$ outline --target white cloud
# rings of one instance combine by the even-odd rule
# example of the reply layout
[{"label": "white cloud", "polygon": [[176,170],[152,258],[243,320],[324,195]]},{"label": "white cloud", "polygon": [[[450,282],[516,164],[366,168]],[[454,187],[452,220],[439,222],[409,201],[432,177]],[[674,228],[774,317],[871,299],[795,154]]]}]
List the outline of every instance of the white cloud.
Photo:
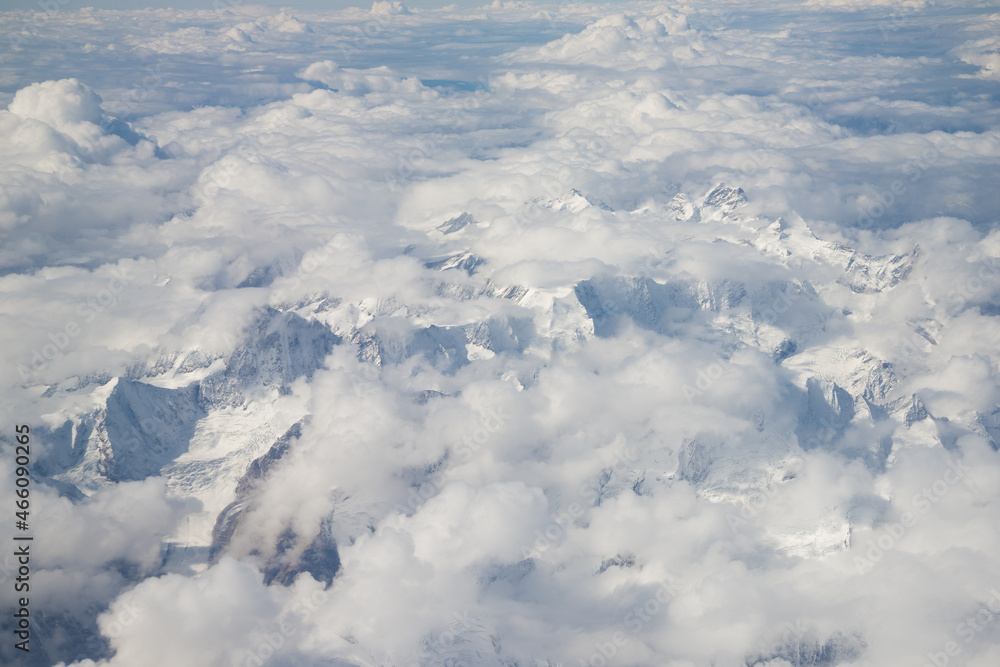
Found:
[{"label": "white cloud", "polygon": [[[969,638],[967,625],[1000,588],[994,533],[1000,425],[996,163],[1000,150],[989,65],[988,9],[953,15],[932,5],[786,4],[775,14],[735,4],[530,7],[520,2],[432,11],[377,1],[369,11],[157,10],[120,14],[126,28],[109,28],[102,9],[47,16],[46,29],[10,50],[0,122],[0,249],[4,411],[32,424],[39,560],[38,602],[69,628],[48,646],[52,662],[80,665],[321,665],[529,664],[910,665],[955,643],[969,664],[988,664],[999,624],[992,613]],[[58,40],[43,74],[30,59]]]},{"label": "white cloud", "polygon": [[75,79],[68,79],[59,81],[48,81],[34,84],[17,92],[8,109],[13,113],[24,118],[32,118],[46,123],[57,129],[71,129],[76,123],[87,122],[93,124],[100,123],[102,116],[99,96]]}]

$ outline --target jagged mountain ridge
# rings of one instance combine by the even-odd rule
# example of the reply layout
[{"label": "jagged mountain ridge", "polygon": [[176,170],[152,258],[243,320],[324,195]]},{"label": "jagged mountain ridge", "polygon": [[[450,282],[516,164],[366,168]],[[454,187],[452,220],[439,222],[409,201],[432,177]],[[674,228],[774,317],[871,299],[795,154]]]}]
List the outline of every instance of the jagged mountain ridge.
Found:
[{"label": "jagged mountain ridge", "polygon": [[[256,430],[253,438],[230,434],[231,448],[218,456],[189,456],[188,447],[197,432],[204,440],[224,417],[233,432],[247,406],[279,400],[297,380],[309,381],[335,346],[352,346],[356,360],[379,369],[416,360],[446,374],[498,356],[546,358],[553,350],[585,344],[589,338],[614,338],[632,324],[659,337],[694,337],[718,350],[722,362],[741,349],[761,353],[802,381],[781,388],[797,419],[790,425],[751,424],[737,441],[722,439],[710,429],[667,446],[650,433],[648,450],[624,470],[607,471],[598,481],[595,506],[624,494],[649,495],[682,479],[711,502],[739,504],[794,477],[796,457],[816,449],[859,461],[874,472],[886,469],[899,442],[889,435],[894,424],[905,429],[932,421],[943,443],[955,441],[912,397],[900,395],[894,367],[865,349],[839,350],[837,358],[822,358],[831,325],[841,326],[847,316],[827,300],[832,289],[871,296],[905,282],[919,254],[871,256],[819,240],[806,228],[739,216],[749,200],[741,189],[717,186],[695,204],[678,194],[663,208],[619,213],[576,190],[544,210],[565,217],[591,208],[603,216],[650,216],[659,224],[696,225],[715,242],[751,246],[779,267],[789,268],[788,258],[805,257],[817,265],[842,268],[839,279],[820,285],[789,270],[787,278],[700,278],[673,272],[668,261],[650,272],[604,271],[556,289],[495,283],[491,256],[472,252],[481,224],[465,214],[435,227],[447,239],[416,249],[437,295],[458,303],[486,303],[494,314],[466,323],[435,323],[427,307],[392,297],[357,303],[330,294],[260,311],[233,352],[221,358],[197,350],[159,351],[131,366],[126,376],[104,382],[104,406],[52,435],[64,444],[48,456],[45,473],[82,489],[160,474],[172,480],[173,488],[196,494],[214,487],[201,528],[182,537],[209,548],[211,561],[227,553],[272,467],[279,464],[301,433],[301,421]],[[324,517],[317,538],[303,545],[289,526],[275,544],[236,555],[257,559],[268,584],[288,584],[303,571],[328,584],[341,568],[335,534],[357,534],[358,526],[343,531],[344,514]],[[777,529],[762,547],[803,558],[819,557],[848,544],[852,524],[878,521],[878,497],[831,510],[815,525]],[[861,650],[854,638],[829,639],[795,649],[815,664],[835,664]],[[483,586],[514,585],[526,573],[497,564],[495,573],[482,575]],[[454,655],[488,655],[467,648],[491,635],[489,628],[466,629],[463,647]],[[350,509],[375,525],[388,509],[361,504]],[[94,383],[69,382],[52,392],[86,392]],[[171,389],[152,384],[165,377],[192,382]],[[981,415],[976,423],[985,433],[994,427],[991,415]],[[791,659],[783,652],[766,659]],[[451,647],[436,647],[451,657]]]},{"label": "jagged mountain ridge", "polygon": [[[130,378],[114,378],[100,389],[107,395],[98,411],[81,417],[69,432],[64,428],[60,436],[52,435],[55,445],[43,463],[51,474],[61,480],[89,487],[102,484],[143,479],[156,474],[186,451],[195,431],[196,424],[214,410],[240,405],[251,399],[265,397],[269,392],[284,393],[300,377],[309,378],[340,338],[319,322],[309,322],[297,315],[268,308],[260,312],[248,328],[246,342],[230,355],[224,368],[202,379],[178,388],[165,388]],[[183,376],[186,370],[198,370],[202,364],[187,366],[182,360],[180,365],[155,363],[151,368]],[[134,366],[130,374],[134,376],[139,366]]]},{"label": "jagged mountain ridge", "polygon": [[[78,464],[89,455],[95,464],[70,476],[79,481],[91,474],[109,479],[138,479],[156,472],[183,451],[192,426],[208,410],[238,406],[273,389],[283,393],[294,379],[310,376],[333,346],[344,341],[324,323],[267,307],[249,327],[247,342],[230,355],[222,369],[183,389],[146,388],[140,378],[168,373],[180,375],[209,367],[214,360],[196,350],[173,354],[131,368],[128,378],[109,394],[111,435],[107,435],[108,407],[84,421],[71,447],[63,447],[52,459],[54,469]],[[623,275],[591,277],[573,286],[576,300],[598,337],[614,336],[623,318],[662,335],[680,333],[679,327],[701,318],[710,338],[719,334],[724,351],[744,346],[759,349],[781,362],[806,345],[810,334],[822,330],[829,312],[810,283],[799,281],[742,282],[730,280],[665,280]],[[505,352],[520,354],[537,338],[533,315],[497,315],[477,324],[413,327],[406,317],[376,316],[369,322],[345,332],[349,343],[357,346],[359,360],[379,366],[419,355],[449,372],[483,357]],[[702,197],[698,207],[683,193],[675,195],[665,210],[684,213],[675,222],[711,221],[712,211],[721,212],[723,225],[752,226],[758,224],[737,214],[749,201],[742,189],[719,184]],[[887,290],[905,278],[914,255],[872,258],[841,249],[852,290]],[[126,416],[142,409],[123,396],[153,395],[152,403],[164,403],[166,408],[146,406],[163,414],[174,439],[168,443],[135,425],[143,418]],[[533,204],[559,214],[595,208],[609,215],[616,212],[596,198],[572,188],[565,195]],[[801,424],[827,420],[830,414],[839,414],[842,388],[837,387],[823,400],[806,391]],[[482,287],[447,294],[461,301],[481,297],[523,301],[531,289],[514,286],[497,290],[488,274],[480,277]],[[464,249],[446,259],[427,262],[428,269],[435,271],[457,268],[470,274],[488,261]],[[884,387],[876,398],[868,387],[863,394],[850,396],[850,401],[872,405],[867,414],[889,415],[896,407],[884,403]],[[477,220],[465,213],[437,226],[443,233],[470,232]],[[132,461],[118,441],[135,442],[146,437],[153,446]],[[862,364],[884,374],[885,364],[869,356]],[[873,455],[884,463],[884,444],[880,441]],[[80,434],[88,432],[90,442],[82,455]],[[811,426],[799,426],[799,439],[805,439]],[[397,312],[402,303],[382,308],[383,313]],[[688,473],[681,477],[696,480],[702,473]]]},{"label": "jagged mountain ridge", "polygon": [[[303,547],[298,545],[298,538],[290,525],[284,532],[272,555],[262,563],[265,584],[274,582],[284,585],[290,585],[298,573],[307,572],[316,579],[329,585],[340,566],[336,542],[330,531],[331,517],[324,521],[316,538]],[[302,422],[296,422],[261,456],[253,460],[242,477],[237,481],[234,500],[220,512],[213,529],[210,551],[211,562],[215,562],[228,551],[234,535],[240,528],[250,511],[254,508],[259,489],[265,481],[271,469],[287,454],[301,434]],[[252,550],[247,555],[259,555],[258,551]]]}]

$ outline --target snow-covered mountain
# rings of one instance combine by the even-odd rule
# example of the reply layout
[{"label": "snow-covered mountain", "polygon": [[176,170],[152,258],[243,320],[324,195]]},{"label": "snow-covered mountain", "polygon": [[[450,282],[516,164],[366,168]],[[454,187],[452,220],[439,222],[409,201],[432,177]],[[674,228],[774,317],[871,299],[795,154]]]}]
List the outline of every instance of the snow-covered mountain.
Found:
[{"label": "snow-covered mountain", "polygon": [[[408,9],[399,3],[304,13],[231,3],[214,11],[147,10],[110,15],[98,8],[47,14],[45,35],[0,12],[9,33],[0,150],[0,340],[6,351],[2,410],[31,429],[32,611],[37,648],[24,664],[94,667],[545,665],[775,667],[943,664],[996,665],[1000,631],[994,619],[1000,467],[1000,282],[995,173],[1000,155],[989,7],[929,3],[782,3],[768,10],[714,1],[696,6],[497,3],[475,9]],[[9,428],[0,479],[19,476]],[[0,555],[0,579],[10,582],[18,564]],[[139,62],[149,79],[126,89]],[[6,642],[0,664],[23,658]]]},{"label": "snow-covered mountain", "polygon": [[[825,242],[800,221],[794,225],[742,215],[749,199],[745,190],[718,185],[706,193],[676,194],[664,204],[620,213],[575,189],[548,201],[526,201],[561,225],[565,214],[595,209],[624,225],[664,229],[676,245],[640,267],[598,267],[572,281],[510,284],[484,240],[491,229],[466,213],[435,225],[402,255],[417,259],[433,299],[349,300],[333,291],[259,309],[247,319],[235,348],[226,354],[159,349],[133,361],[125,375],[54,384],[44,394],[67,405],[62,423],[40,435],[47,447],[35,470],[69,502],[82,503],[99,489],[161,477],[173,492],[200,501],[200,506],[162,546],[161,572],[202,571],[228,556],[258,563],[265,585],[290,586],[300,573],[329,585],[346,566],[340,548],[364,539],[404,507],[403,518],[431,501],[468,452],[450,445],[421,469],[402,464],[390,475],[408,482],[407,500],[388,502],[349,484],[334,493],[340,499],[305,527],[291,517],[264,531],[257,523],[274,501],[267,489],[305,443],[322,435],[314,407],[306,408],[300,396],[321,373],[352,377],[354,391],[382,391],[387,373],[411,375],[420,394],[410,405],[425,406],[457,400],[468,369],[502,376],[523,392],[560,356],[579,354],[596,341],[644,337],[657,345],[685,347],[708,361],[692,370],[675,395],[694,411],[707,409],[720,385],[734,383],[734,391],[758,393],[766,406],[687,429],[646,426],[627,465],[600,469],[584,513],[628,497],[655,497],[678,483],[720,507],[751,507],[795,481],[811,456],[833,456],[880,476],[907,446],[952,448],[963,435],[983,434],[997,448],[993,413],[978,413],[957,421],[932,416],[917,394],[907,394],[894,364],[860,342],[840,343],[852,323],[878,317],[879,299],[905,287],[922,253],[870,256],[839,242]],[[758,549],[803,559],[817,559],[850,549],[854,528],[870,529],[883,521],[888,499],[859,493],[844,503],[825,506],[811,522],[771,522],[758,537]],[[865,636],[842,627],[829,636],[804,635],[794,644],[750,657],[757,662],[792,660],[791,664],[844,664],[865,653]],[[455,641],[428,645],[434,660],[475,660],[479,664],[511,664],[496,651],[497,629],[477,620],[454,630]],[[537,554],[515,563],[493,562],[478,571],[483,590],[520,586],[540,568]],[[765,269],[696,275],[683,252],[697,246],[722,256],[745,256]],[[253,286],[263,288],[303,270],[262,268]],[[545,490],[553,517],[568,506],[556,487]],[[767,390],[752,379],[769,365],[775,369]],[[940,329],[942,321],[923,322],[920,331]]]}]

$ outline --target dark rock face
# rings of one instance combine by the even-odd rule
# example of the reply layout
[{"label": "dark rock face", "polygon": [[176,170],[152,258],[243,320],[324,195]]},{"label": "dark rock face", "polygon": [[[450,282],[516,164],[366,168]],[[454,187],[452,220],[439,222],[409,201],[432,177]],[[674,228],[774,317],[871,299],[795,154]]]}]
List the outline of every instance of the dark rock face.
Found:
[{"label": "dark rock face", "polygon": [[466,251],[461,253],[440,259],[431,261],[425,263],[426,267],[433,270],[448,270],[455,269],[463,271],[469,275],[474,274],[477,268],[485,264],[485,260],[476,255]]},{"label": "dark rock face", "polygon": [[316,579],[330,585],[340,566],[339,555],[336,544],[330,534],[330,517],[321,524],[320,532],[314,540],[308,544],[298,557],[293,554],[299,538],[288,528],[279,540],[275,555],[268,559],[263,568],[265,585],[275,583],[286,586],[291,585],[298,574],[306,572]]},{"label": "dark rock face", "polygon": [[322,323],[305,319],[294,313],[279,311],[267,306],[250,327],[246,342],[231,355],[225,369],[206,378],[200,383],[203,399],[209,407],[217,407],[238,405],[254,394],[274,387],[286,394],[292,382],[304,376],[311,379],[314,372],[341,339]]},{"label": "dark rock face", "polygon": [[909,408],[904,417],[906,427],[909,428],[913,423],[924,420],[931,416],[927,410],[922,400],[915,394],[913,394],[910,408]]},{"label": "dark rock face", "polygon": [[213,530],[210,556],[211,562],[216,562],[229,545],[233,535],[243,519],[245,510],[249,507],[260,482],[265,478],[270,470],[289,450],[293,441],[300,437],[302,422],[298,422],[288,429],[269,449],[264,455],[253,460],[248,466],[246,471],[237,483],[235,500],[220,512]]},{"label": "dark rock face", "polygon": [[795,667],[830,667],[857,660],[865,651],[867,644],[861,635],[848,635],[841,632],[836,632],[823,642],[803,637],[802,639],[789,642],[780,640],[767,651],[747,658],[745,662],[746,667],[753,667],[778,659],[783,659]]},{"label": "dark rock face", "polygon": [[[307,572],[315,578],[329,585],[340,567],[340,561],[336,543],[331,534],[331,517],[327,517],[321,525],[318,536],[302,548],[299,537],[289,527],[280,536],[276,545],[276,552],[262,566],[265,584],[277,583],[283,585],[290,585],[298,573]],[[235,534],[240,528],[249,510],[255,506],[257,491],[272,469],[288,452],[301,435],[302,422],[298,422],[277,440],[264,455],[251,462],[237,484],[236,499],[219,514],[213,532],[210,554],[210,561],[214,563],[226,552]]]},{"label": "dark rock face", "polygon": [[772,353],[772,358],[778,363],[794,355],[798,349],[797,343],[795,341],[785,338]]},{"label": "dark rock face", "polygon": [[891,289],[907,278],[912,270],[915,261],[920,255],[920,248],[916,245],[911,252],[899,255],[893,255],[873,256],[856,253],[850,259],[843,275],[838,282],[847,286],[857,293],[875,293]]},{"label": "dark rock face", "polygon": [[[31,609],[32,616],[30,649],[27,653],[13,648],[13,642],[5,642],[0,648],[0,664],[22,667],[50,667],[58,662],[67,664],[88,659],[100,660],[109,658],[113,655],[108,639],[101,634],[96,622],[99,615],[105,611],[114,596],[92,600],[81,607],[80,611],[69,612],[63,611],[53,613],[48,611]],[[16,629],[15,619],[9,614],[5,614],[0,623],[0,631],[7,637],[13,637]]]},{"label": "dark rock face", "polygon": [[85,424],[81,424],[74,438],[72,422],[68,420],[61,426],[54,429],[39,427],[35,429],[36,450],[34,468],[36,473],[45,476],[57,474],[79,464],[82,460],[90,430]]},{"label": "dark rock face", "polygon": [[991,447],[996,451],[1000,450],[1000,408],[989,413],[977,412],[976,424],[984,435],[988,438]]},{"label": "dark rock face", "polygon": [[35,469],[46,483],[56,487],[62,496],[77,499],[81,496],[72,484],[57,481],[50,478],[75,468],[84,468],[83,474],[113,482],[138,481],[159,473],[161,469],[186,451],[194,434],[197,422],[207,414],[202,404],[199,387],[195,385],[174,389],[164,388],[120,377],[102,407],[76,424],[75,432],[71,421],[56,429],[42,430],[39,434],[45,445]]},{"label": "dark rock face", "polygon": [[721,183],[707,194],[704,201],[704,205],[719,208],[726,212],[730,212],[746,204],[748,200],[742,188],[732,188]]},{"label": "dark rock face", "polygon": [[[809,378],[795,432],[801,447],[807,451],[819,448],[829,451],[836,451],[849,458],[862,460],[871,471],[882,471],[892,448],[892,440],[871,427],[885,416],[885,409],[863,397],[856,402],[848,392],[833,382],[823,381],[816,378]],[[862,420],[863,427],[855,419],[859,409],[870,416],[867,420]],[[844,439],[844,434],[852,432],[855,437]],[[866,438],[858,439],[862,427]]]},{"label": "dark rock face", "polygon": [[[112,482],[137,481],[159,473],[162,469],[188,450],[198,422],[214,408],[236,406],[275,389],[287,394],[292,383],[301,377],[311,377],[341,338],[320,322],[309,321],[297,315],[266,307],[250,326],[245,343],[234,351],[224,368],[199,382],[180,388],[163,388],[141,381],[134,374],[142,369],[136,368],[126,377],[118,378],[103,407],[81,420],[74,429],[72,423],[41,433],[46,443],[43,455],[39,457],[37,470],[42,476],[50,477],[76,469],[85,478],[99,477]],[[177,359],[172,357],[154,369],[165,373]],[[73,497],[75,489],[70,485],[60,493]]]},{"label": "dark rock face", "polygon": [[628,568],[635,566],[635,557],[631,554],[618,554],[614,556],[603,560],[601,565],[596,574],[602,574],[611,567]]},{"label": "dark rock face", "polygon": [[259,266],[252,270],[241,282],[236,285],[238,289],[243,288],[266,287],[272,284],[277,278],[291,274],[295,271],[301,262],[305,253],[295,247],[291,252],[279,257],[270,264]]},{"label": "dark rock face", "polygon": [[[601,276],[582,281],[575,287],[576,297],[594,323],[595,336],[602,337],[615,336],[624,317],[630,319],[638,326],[665,335],[675,335],[682,331],[684,323],[695,321],[706,314],[717,313],[748,317],[756,324],[779,324],[818,328],[822,321],[820,304],[812,287],[785,281],[744,282],[726,279],[706,281],[690,280],[675,280],[659,283],[647,277]],[[796,304],[794,309],[787,307],[791,303]]]},{"label": "dark rock face", "polygon": [[126,481],[141,480],[158,473],[160,469],[183,453],[194,434],[196,423],[207,414],[201,404],[199,388],[193,385],[180,389],[166,389],[142,383],[119,379],[106,404],[105,420],[96,426],[99,434],[103,428],[107,449],[103,449],[99,470],[111,481]]},{"label": "dark rock face", "polygon": [[283,275],[281,268],[273,264],[255,268],[248,276],[235,287],[239,288],[267,287],[272,284],[275,279]]},{"label": "dark rock face", "polygon": [[255,489],[259,481],[265,478],[273,466],[290,450],[292,443],[301,437],[301,429],[303,422],[300,421],[292,425],[271,447],[265,455],[256,459],[249,464],[246,472],[237,485],[236,492],[237,498],[249,496]]},{"label": "dark rock face", "polygon": [[521,317],[498,315],[482,322],[452,327],[429,326],[422,328],[411,328],[397,318],[383,318],[370,322],[356,332],[354,340],[358,345],[358,360],[380,366],[399,363],[410,357],[421,355],[430,363],[448,373],[453,373],[469,362],[467,345],[472,344],[495,353],[510,351],[523,352],[535,334],[534,325],[530,317]]},{"label": "dark rock face", "polygon": [[467,212],[464,212],[456,217],[446,221],[436,228],[444,234],[451,234],[459,231],[467,226],[476,222],[473,216]]}]

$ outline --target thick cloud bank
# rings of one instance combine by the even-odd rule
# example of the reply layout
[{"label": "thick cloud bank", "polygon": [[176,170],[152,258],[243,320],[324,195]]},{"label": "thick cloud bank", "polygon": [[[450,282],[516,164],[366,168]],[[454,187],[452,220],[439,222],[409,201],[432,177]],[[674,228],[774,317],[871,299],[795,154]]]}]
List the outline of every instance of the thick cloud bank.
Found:
[{"label": "thick cloud bank", "polygon": [[494,4],[475,9],[420,10],[378,1],[371,10],[313,13],[230,4],[200,11],[0,12],[9,47],[0,58],[0,331],[4,453],[0,465],[4,503],[15,501],[14,423],[31,425],[31,654],[13,648],[13,556],[0,561],[4,590],[0,663],[84,667],[547,665],[718,667],[997,665],[1000,653],[1000,237],[1000,123],[995,10],[962,3],[786,3],[758,11],[743,4]]}]

